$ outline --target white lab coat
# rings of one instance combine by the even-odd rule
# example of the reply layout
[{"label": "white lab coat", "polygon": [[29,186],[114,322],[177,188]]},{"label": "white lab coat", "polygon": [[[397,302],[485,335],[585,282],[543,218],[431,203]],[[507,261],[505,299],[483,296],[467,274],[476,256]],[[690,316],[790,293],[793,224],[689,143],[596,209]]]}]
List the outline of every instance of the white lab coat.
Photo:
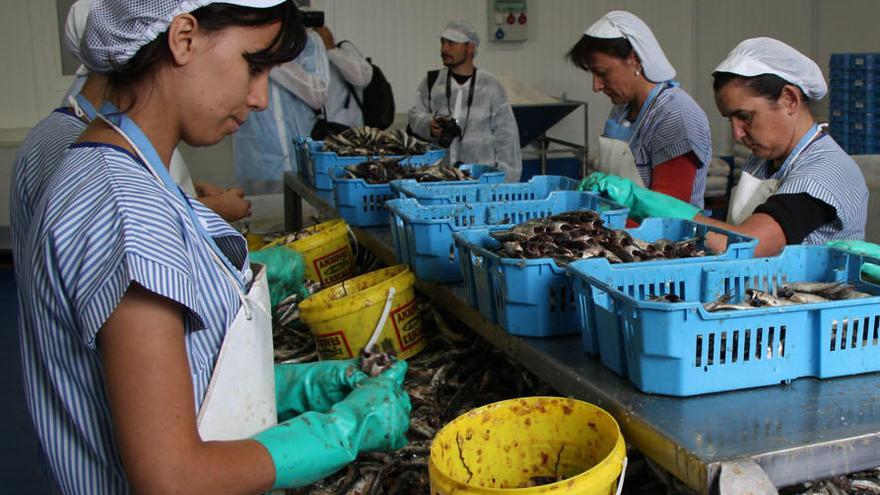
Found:
[{"label": "white lab coat", "polygon": [[327,121],[340,123],[350,127],[360,127],[364,125],[362,110],[351,93],[348,84],[354,87],[358,100],[363,101],[363,89],[370,83],[373,73],[372,65],[365,58],[355,45],[345,40],[336,48],[326,52],[330,63],[330,75],[329,90],[325,106]]},{"label": "white lab coat", "polygon": [[270,72],[269,93],[269,103],[266,111],[252,113],[234,136],[235,173],[239,184],[247,194],[259,194],[281,192],[284,171],[296,172],[298,168],[292,142],[295,137],[309,136],[316,120],[315,111],[320,109],[327,99],[329,84],[329,65],[322,38],[309,29],[306,46],[301,54],[293,61],[281,65]]}]

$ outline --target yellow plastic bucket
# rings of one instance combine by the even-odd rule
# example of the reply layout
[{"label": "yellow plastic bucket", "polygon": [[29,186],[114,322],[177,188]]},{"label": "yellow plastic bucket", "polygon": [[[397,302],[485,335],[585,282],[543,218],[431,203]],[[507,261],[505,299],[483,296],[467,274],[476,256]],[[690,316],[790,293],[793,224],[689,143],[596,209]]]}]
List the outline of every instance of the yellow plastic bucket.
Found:
[{"label": "yellow plastic bucket", "polygon": [[382,315],[389,293],[388,289],[393,287],[395,291],[386,320],[377,342],[378,349],[384,352],[394,352],[400,359],[407,359],[422,350],[425,345],[420,316],[413,287],[416,278],[406,265],[396,265],[359,276],[322,290],[302,302],[299,307],[301,320],[308,325],[316,339],[319,358],[323,360],[352,358],[359,355],[368,342]]},{"label": "yellow plastic bucket", "polygon": [[582,401],[560,397],[528,397],[498,402],[472,410],[449,423],[435,436],[430,451],[429,470],[432,495],[501,494],[557,494],[614,495],[622,481],[621,474],[625,465],[625,444],[616,421],[603,409]]},{"label": "yellow plastic bucket", "polygon": [[[324,285],[332,285],[347,279],[354,274],[355,266],[355,257],[349,239],[349,228],[343,219],[335,219],[306,228],[302,230],[313,234],[285,245],[301,253],[306,265],[306,279],[317,281]],[[278,245],[284,240],[281,238],[264,246],[269,247]]]}]

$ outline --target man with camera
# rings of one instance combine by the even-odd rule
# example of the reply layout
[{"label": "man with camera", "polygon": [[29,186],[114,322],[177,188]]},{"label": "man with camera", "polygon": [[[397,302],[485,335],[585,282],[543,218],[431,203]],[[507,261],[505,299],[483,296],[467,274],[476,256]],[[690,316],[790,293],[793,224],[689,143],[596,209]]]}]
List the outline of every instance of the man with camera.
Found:
[{"label": "man with camera", "polygon": [[522,170],[520,146],[517,125],[505,92],[497,78],[487,71],[474,67],[474,61],[480,41],[479,36],[471,25],[464,21],[449,22],[440,35],[441,43],[441,57],[445,68],[429,72],[419,85],[417,102],[409,112],[409,125],[413,133],[448,149],[449,164],[476,163],[493,165],[504,171],[508,182],[518,181]]}]

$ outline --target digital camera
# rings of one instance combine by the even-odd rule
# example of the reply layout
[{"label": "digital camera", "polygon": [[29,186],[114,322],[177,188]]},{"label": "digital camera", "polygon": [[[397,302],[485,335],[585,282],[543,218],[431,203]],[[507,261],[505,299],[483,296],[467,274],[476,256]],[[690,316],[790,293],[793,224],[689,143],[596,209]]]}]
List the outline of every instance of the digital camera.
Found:
[{"label": "digital camera", "polygon": [[303,19],[303,25],[308,28],[314,28],[323,27],[325,24],[325,17],[323,11],[307,10],[302,11]]},{"label": "digital camera", "polygon": [[438,139],[438,144],[443,148],[448,148],[454,139],[462,137],[462,130],[455,118],[448,116],[437,116],[435,118],[441,130],[441,133]]}]

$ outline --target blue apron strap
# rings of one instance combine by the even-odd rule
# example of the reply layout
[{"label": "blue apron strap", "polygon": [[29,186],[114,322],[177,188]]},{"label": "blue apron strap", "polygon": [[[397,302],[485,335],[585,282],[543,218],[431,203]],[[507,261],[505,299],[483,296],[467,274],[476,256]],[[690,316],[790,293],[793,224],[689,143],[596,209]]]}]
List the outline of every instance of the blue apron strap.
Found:
[{"label": "blue apron strap", "polygon": [[792,164],[797,159],[804,149],[824,133],[825,126],[814,123],[808,131],[799,141],[786,158],[783,163],[775,174],[781,179],[785,178],[791,170]]},{"label": "blue apron strap", "polygon": [[[648,111],[652,105],[657,96],[670,82],[663,82],[655,84],[640,110],[636,120],[632,127],[634,133],[639,129],[647,115]],[[677,82],[671,82],[677,85]]]},{"label": "blue apron strap", "polygon": [[97,114],[97,112],[93,105],[79,92],[74,98],[78,106],[84,113],[89,122],[93,121]]},{"label": "blue apron strap", "polygon": [[231,274],[242,292],[246,292],[245,286],[238,275],[238,272],[216,243],[214,239],[207,231],[200,218],[196,214],[188,197],[174,181],[152,144],[140,128],[130,119],[110,102],[106,102],[102,107],[102,113],[98,115],[118,127],[139,151],[143,154],[148,168],[161,181],[165,188],[177,197],[184,205],[197,231]]}]

